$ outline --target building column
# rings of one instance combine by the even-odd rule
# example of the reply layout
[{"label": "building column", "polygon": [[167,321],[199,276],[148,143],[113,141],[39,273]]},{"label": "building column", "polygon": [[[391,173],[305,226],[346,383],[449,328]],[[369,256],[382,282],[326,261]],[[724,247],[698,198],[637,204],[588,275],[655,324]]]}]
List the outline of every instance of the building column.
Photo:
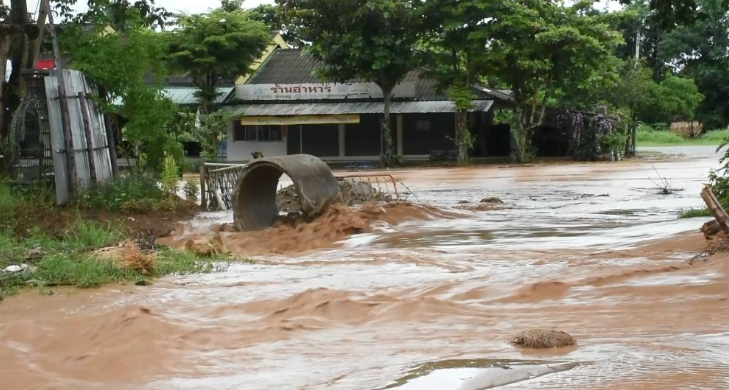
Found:
[{"label": "building column", "polygon": [[346,124],[339,124],[339,129],[338,127],[339,132],[338,136],[339,146],[339,157],[345,157],[345,128]]},{"label": "building column", "polygon": [[396,134],[397,150],[397,154],[400,156],[404,155],[403,154],[403,118],[402,114],[398,114],[396,119],[397,125]]}]

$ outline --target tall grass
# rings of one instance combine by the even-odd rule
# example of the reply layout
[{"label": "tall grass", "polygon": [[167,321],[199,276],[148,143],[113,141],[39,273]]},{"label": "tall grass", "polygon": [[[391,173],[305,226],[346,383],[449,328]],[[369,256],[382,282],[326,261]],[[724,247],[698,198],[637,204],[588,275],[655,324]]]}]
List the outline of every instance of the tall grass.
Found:
[{"label": "tall grass", "polygon": [[720,145],[724,140],[729,139],[729,130],[726,129],[709,131],[698,138],[691,139],[685,138],[664,128],[656,128],[646,125],[640,125],[637,130],[636,139],[639,146],[665,146],[698,145]]},{"label": "tall grass", "polygon": [[685,143],[686,139],[674,133],[668,131],[656,130],[649,126],[639,126],[636,138],[637,144],[658,144],[662,145],[669,144],[667,145]]},{"label": "tall grass", "polygon": [[713,217],[710,211],[706,208],[691,208],[693,209],[681,210],[679,213],[679,218],[687,218],[708,217]]}]

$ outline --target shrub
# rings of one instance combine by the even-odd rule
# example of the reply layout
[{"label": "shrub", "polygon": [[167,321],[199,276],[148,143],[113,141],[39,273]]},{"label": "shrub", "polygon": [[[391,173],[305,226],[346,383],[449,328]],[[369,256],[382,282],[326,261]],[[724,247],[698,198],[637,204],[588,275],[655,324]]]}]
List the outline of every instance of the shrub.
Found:
[{"label": "shrub", "polygon": [[[119,178],[108,184],[101,186],[97,186],[92,188],[82,195],[78,202],[79,206],[83,208],[113,211],[122,211],[122,209],[135,209],[140,205],[149,205],[155,203],[159,203],[164,197],[164,193],[158,184],[158,182],[154,177],[145,175],[134,175]],[[152,209],[149,207],[145,207],[142,211]]]}]

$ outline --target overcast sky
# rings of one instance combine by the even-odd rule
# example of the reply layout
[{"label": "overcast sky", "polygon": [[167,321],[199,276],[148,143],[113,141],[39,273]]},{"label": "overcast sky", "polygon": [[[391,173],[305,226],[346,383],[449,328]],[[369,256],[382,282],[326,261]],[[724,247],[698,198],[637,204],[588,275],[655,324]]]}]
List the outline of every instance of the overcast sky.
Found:
[{"label": "overcast sky", "polygon": [[[194,13],[200,13],[205,12],[212,7],[217,6],[218,2],[214,0],[213,1],[195,0],[156,0],[156,5],[164,7],[173,12]],[[245,0],[244,7],[251,8],[263,4],[273,4],[275,0]],[[606,3],[610,9],[618,9],[619,5],[617,1],[601,0],[600,3],[599,8],[603,9]],[[29,13],[37,10],[39,2],[38,0],[27,0]],[[79,0],[80,3],[84,4],[80,7],[85,8],[86,0]]]},{"label": "overcast sky", "polygon": [[[212,8],[216,7],[220,2],[216,0],[211,1],[199,0],[156,0],[155,2],[157,5],[165,8],[172,12],[197,13],[205,12]],[[245,0],[244,7],[249,8],[255,7],[261,4],[273,4],[275,0]],[[39,0],[27,0],[28,8],[29,13],[37,10],[39,4]],[[84,8],[85,10],[86,0],[78,0],[78,4],[84,4],[79,9]]]}]

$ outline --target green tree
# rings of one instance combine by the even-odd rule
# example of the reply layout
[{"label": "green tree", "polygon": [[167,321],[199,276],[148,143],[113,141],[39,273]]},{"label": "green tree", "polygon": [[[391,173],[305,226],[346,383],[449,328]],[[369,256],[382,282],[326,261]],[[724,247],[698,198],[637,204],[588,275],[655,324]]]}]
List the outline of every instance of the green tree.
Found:
[{"label": "green tree", "polygon": [[707,130],[726,127],[729,122],[729,111],[726,103],[729,99],[729,13],[721,0],[698,0],[706,16],[691,26],[682,26],[664,35],[660,45],[661,54],[665,62],[671,65],[677,74],[694,79],[700,92],[706,97],[698,108],[697,117]]},{"label": "green tree", "polygon": [[54,3],[56,10],[60,12],[67,23],[71,22],[83,25],[89,24],[113,27],[116,32],[121,32],[138,27],[140,23],[147,28],[162,29],[174,23],[175,15],[164,8],[156,6],[155,0],[87,0],[86,5],[86,11],[79,13],[73,11],[79,0],[61,0]]},{"label": "green tree", "polygon": [[429,0],[420,4],[419,11],[425,26],[421,47],[421,63],[425,67],[427,76],[438,81],[440,89],[448,91],[449,98],[454,102],[456,110],[456,135],[455,142],[459,152],[458,161],[465,164],[468,160],[468,154],[474,143],[474,139],[468,130],[467,113],[471,107],[474,96],[471,92],[471,85],[479,78],[474,64],[478,62],[478,57],[485,55],[482,40],[472,39],[472,35],[482,21],[489,16],[486,2],[475,0],[456,2],[446,0]]},{"label": "green tree", "polygon": [[124,34],[90,34],[83,32],[81,28],[67,30],[64,41],[66,50],[74,54],[74,68],[86,73],[104,92],[98,97],[103,110],[107,113],[120,115],[128,119],[122,134],[145,159],[137,160],[138,164],[145,163],[147,168],[159,169],[166,154],[172,154],[181,159],[180,145],[174,142],[169,126],[177,110],[176,105],[161,92],[161,83],[152,87],[145,83],[145,75],[150,71],[162,78],[166,73],[164,51],[166,47],[165,36],[143,26],[144,22],[138,19],[137,27],[129,26]]},{"label": "green tree", "polygon": [[[648,4],[650,8],[655,14],[656,20],[660,27],[666,30],[672,29],[678,26],[684,26],[691,25],[707,17],[708,13],[703,8],[700,0],[649,0]],[[629,5],[642,0],[619,0],[619,3]],[[721,0],[720,6],[726,9],[729,5],[729,0]]]},{"label": "green tree", "polygon": [[231,82],[238,77],[250,73],[250,67],[260,56],[270,42],[270,34],[268,28],[262,23],[250,19],[247,12],[240,10],[228,11],[224,9],[218,9],[206,14],[188,15],[182,16],[179,21],[180,28],[170,34],[169,59],[173,69],[189,73],[194,83],[199,89],[198,96],[201,112],[212,113],[217,96],[217,86],[222,82]]},{"label": "green tree", "polygon": [[647,66],[653,70],[653,78],[659,81],[665,77],[668,68],[660,56],[659,44],[666,31],[661,27],[655,11],[650,10],[647,0],[634,1],[622,11],[604,14],[605,19],[609,21],[612,28],[622,32],[625,43],[617,48],[615,53],[618,58],[627,61],[634,61],[639,36],[640,40],[638,49],[639,59],[645,62]]},{"label": "green tree", "polygon": [[419,15],[415,11],[411,0],[276,0],[287,14],[289,24],[296,27],[295,33],[303,40],[311,43],[308,49],[314,58],[320,62],[319,70],[324,77],[336,82],[347,82],[358,79],[376,83],[381,89],[384,96],[384,120],[382,125],[385,143],[385,153],[382,157],[384,163],[389,165],[394,152],[390,114],[390,105],[394,89],[416,65],[415,49],[418,38]]},{"label": "green tree", "polygon": [[235,118],[219,111],[209,114],[185,113],[181,115],[180,130],[185,132],[191,134],[193,138],[200,141],[203,150],[202,154],[206,161],[216,161],[221,155],[221,146],[227,135],[227,131],[231,123]]},{"label": "green tree", "polygon": [[533,154],[531,140],[533,129],[544,122],[546,105],[555,92],[566,86],[574,85],[575,80],[585,80],[610,57],[615,46],[621,41],[619,35],[597,16],[588,11],[592,8],[594,1],[582,1],[570,7],[564,7],[559,3],[537,0],[520,1],[507,0],[493,3],[489,9],[492,19],[481,24],[471,36],[481,39],[486,52],[479,64],[481,74],[493,75],[510,87],[515,100],[516,129],[513,128],[517,146],[517,160],[523,162],[529,160]]},{"label": "green tree", "polygon": [[290,47],[302,47],[304,44],[295,33],[293,28],[287,25],[282,8],[278,5],[262,4],[250,10],[250,15],[251,19],[265,23],[271,30],[279,32]]}]

